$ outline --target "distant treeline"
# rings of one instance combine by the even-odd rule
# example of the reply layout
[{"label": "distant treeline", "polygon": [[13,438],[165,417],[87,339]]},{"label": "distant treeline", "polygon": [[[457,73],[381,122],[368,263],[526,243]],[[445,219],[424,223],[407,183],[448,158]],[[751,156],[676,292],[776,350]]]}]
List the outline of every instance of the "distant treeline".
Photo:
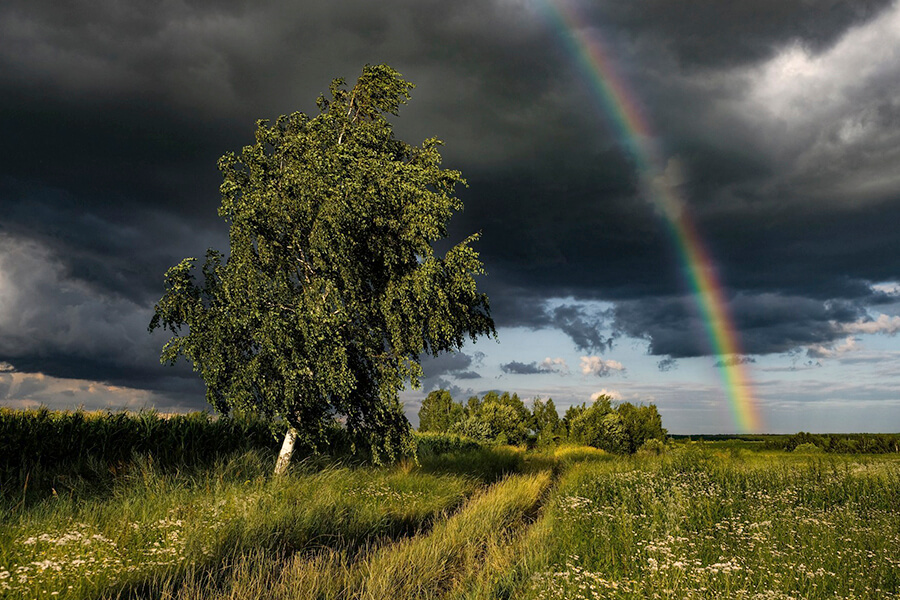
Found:
[{"label": "distant treeline", "polygon": [[811,450],[818,449],[825,452],[845,454],[863,453],[868,454],[883,454],[900,452],[900,434],[817,434],[801,432],[788,436],[779,436],[772,439],[766,439],[764,445],[765,449],[773,449],[789,451],[794,451],[799,447]]},{"label": "distant treeline", "polygon": [[776,450],[792,452],[797,450],[804,451],[818,451],[843,454],[883,454],[900,452],[900,433],[888,434],[854,433],[855,434],[840,433],[816,434],[804,432],[793,434],[705,434],[697,435],[675,434],[669,436],[676,440],[685,440],[719,442],[735,441],[752,443],[758,450]]},{"label": "distant treeline", "polygon": [[645,446],[658,452],[667,437],[655,404],[636,406],[626,402],[613,406],[609,396],[601,396],[590,405],[584,404],[569,407],[561,419],[552,400],[534,399],[530,409],[516,394],[489,392],[482,397],[471,396],[465,404],[454,401],[449,391],[441,389],[430,392],[423,401],[419,414],[419,432],[452,433],[482,442],[535,446],[545,446],[566,442],[585,444],[618,454],[630,454]]}]

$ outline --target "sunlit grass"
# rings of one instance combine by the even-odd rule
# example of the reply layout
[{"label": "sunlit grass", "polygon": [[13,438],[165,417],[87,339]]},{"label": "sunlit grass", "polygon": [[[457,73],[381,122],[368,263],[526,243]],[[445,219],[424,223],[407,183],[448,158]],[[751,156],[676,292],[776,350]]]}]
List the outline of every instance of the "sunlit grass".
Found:
[{"label": "sunlit grass", "polygon": [[252,453],[231,460],[193,477],[162,474],[147,464],[117,488],[111,498],[81,500],[70,497],[55,497],[2,518],[0,534],[0,592],[11,596],[44,594],[64,598],[92,598],[105,593],[179,579],[181,573],[217,563],[249,551],[266,552],[272,558],[294,551],[337,546],[348,552],[381,537],[394,538],[423,530],[435,517],[458,507],[477,487],[472,478],[390,469],[333,467],[271,479],[271,463]]},{"label": "sunlit grass", "polygon": [[767,454],[735,457],[699,447],[686,447],[658,460],[622,460],[577,464],[568,471],[548,506],[547,517],[551,531],[544,566],[521,591],[528,598],[858,598],[895,598],[900,585],[900,465],[892,460],[828,459]]},{"label": "sunlit grass", "polygon": [[386,544],[374,544],[366,553],[356,554],[335,548],[324,549],[311,555],[299,555],[275,565],[269,556],[257,554],[248,555],[235,570],[232,579],[212,596],[200,580],[190,582],[177,597],[181,600],[198,600],[202,598],[255,598],[261,595],[272,599],[305,598],[336,599],[341,598],[374,599],[438,598],[464,594],[471,587],[476,587],[483,572],[502,573],[508,568],[509,555],[505,551],[513,541],[521,538],[533,520],[534,512],[550,482],[549,472],[527,475],[511,475],[475,496],[465,507],[420,535]]},{"label": "sunlit grass", "polygon": [[577,445],[532,452],[510,446],[468,447],[455,440],[438,440],[450,446],[389,468],[301,462],[287,478],[271,477],[272,456],[265,452],[244,453],[207,467],[178,472],[157,468],[150,459],[135,458],[103,494],[67,493],[13,507],[0,515],[0,598],[160,598],[176,600],[445,598],[449,599],[708,598],[750,599],[897,598],[900,578],[900,456],[841,456],[819,453],[759,451],[713,444],[689,443],[624,458]]}]

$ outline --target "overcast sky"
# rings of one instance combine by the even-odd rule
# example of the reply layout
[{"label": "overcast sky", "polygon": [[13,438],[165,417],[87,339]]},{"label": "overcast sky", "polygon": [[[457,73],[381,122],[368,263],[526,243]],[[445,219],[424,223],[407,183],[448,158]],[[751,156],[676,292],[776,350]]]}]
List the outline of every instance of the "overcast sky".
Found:
[{"label": "overcast sky", "polygon": [[666,164],[678,166],[681,195],[713,259],[746,355],[735,358],[746,365],[766,431],[900,431],[900,152],[900,4],[880,0],[616,1],[561,0],[579,25],[566,32],[548,16],[546,0],[279,2],[159,2],[6,0],[0,7],[0,386],[0,405],[16,406],[204,409],[203,385],[187,364],[172,368],[158,363],[165,335],[146,331],[167,268],[187,256],[202,256],[209,246],[227,250],[227,226],[218,216],[218,157],[251,142],[255,120],[297,111],[315,113],[315,99],[335,76],[354,81],[364,64],[388,63],[418,86],[394,123],[397,136],[413,144],[433,135],[444,140],[444,165],[463,171],[465,209],[451,224],[454,241],[481,230],[479,249],[489,274],[478,282],[489,295],[500,338],[467,345],[462,352],[426,362],[425,389],[402,394],[412,421],[427,390],[446,386],[458,400],[493,389],[516,391],[524,398],[552,397],[560,409],[607,392],[616,399],[657,404],[671,433],[736,432],[722,384],[721,358],[714,355],[664,220],[643,195],[635,162],[596,96],[566,36],[600,42],[638,105]]}]

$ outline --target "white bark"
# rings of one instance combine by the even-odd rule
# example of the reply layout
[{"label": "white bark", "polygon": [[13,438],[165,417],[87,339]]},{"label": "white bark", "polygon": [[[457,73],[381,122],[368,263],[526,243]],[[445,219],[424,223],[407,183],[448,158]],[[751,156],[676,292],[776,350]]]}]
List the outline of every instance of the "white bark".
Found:
[{"label": "white bark", "polygon": [[289,426],[286,432],[282,446],[276,464],[274,472],[275,476],[280,476],[286,474],[292,456],[297,435],[297,431],[292,427]]}]

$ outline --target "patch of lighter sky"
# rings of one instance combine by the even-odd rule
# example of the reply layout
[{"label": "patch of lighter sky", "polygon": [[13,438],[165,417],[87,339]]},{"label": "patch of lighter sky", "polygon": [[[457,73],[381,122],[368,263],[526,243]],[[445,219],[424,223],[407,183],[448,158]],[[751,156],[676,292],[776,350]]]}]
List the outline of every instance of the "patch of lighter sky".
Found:
[{"label": "patch of lighter sky", "polygon": [[[560,331],[551,329],[500,328],[499,343],[487,340],[468,345],[462,350],[469,354],[478,351],[484,353],[483,365],[476,369],[483,377],[477,380],[458,380],[456,384],[480,393],[492,389],[514,391],[527,403],[536,396],[553,398],[561,415],[568,406],[589,402],[601,391],[617,393],[622,401],[656,404],[670,433],[737,433],[721,383],[719,368],[714,357],[681,358],[673,371],[660,372],[656,366],[662,357],[649,355],[647,341],[631,338],[618,338],[613,348],[605,353],[588,353],[576,350],[570,338]],[[795,433],[799,431],[900,431],[900,336],[860,334],[852,336],[852,345],[843,337],[832,345],[838,349],[832,357],[811,358],[803,348],[789,354],[775,354],[755,357],[755,362],[746,364],[758,403],[771,433]],[[510,374],[501,372],[500,365],[513,361],[539,364],[547,357],[564,359],[569,367],[569,373]],[[612,371],[605,377],[584,375],[579,368],[581,356],[598,355],[604,360],[617,360],[627,369],[623,372]],[[425,393],[405,392],[403,397],[409,401],[407,412],[415,424],[418,404]]]},{"label": "patch of lighter sky", "polygon": [[153,408],[162,412],[185,412],[186,407],[162,394],[151,391],[111,385],[91,380],[57,378],[40,373],[0,372],[0,406],[20,409],[35,408],[42,406],[57,410],[73,410],[81,407],[87,410],[125,410],[134,411]]},{"label": "patch of lighter sky", "polygon": [[11,270],[6,263],[10,258],[5,247],[9,242],[0,235],[0,325],[7,322],[12,317],[9,313],[16,302],[17,297],[15,288],[8,275]]},{"label": "patch of lighter sky", "polygon": [[[468,343],[462,351],[470,355],[477,351],[484,354],[482,365],[475,369],[482,375],[482,379],[450,381],[462,388],[481,394],[489,390],[516,392],[528,404],[535,397],[552,398],[561,415],[571,405],[592,402],[601,391],[619,394],[621,400],[639,404],[657,404],[666,425],[674,433],[731,432],[735,430],[725,394],[721,387],[721,377],[713,357],[698,357],[678,360],[678,368],[664,372],[659,371],[657,364],[663,357],[649,355],[647,340],[624,337],[618,338],[612,349],[602,352],[577,350],[569,337],[558,329],[499,328],[499,342],[483,339],[474,344]],[[525,374],[504,373],[499,366],[513,361],[539,364],[547,357],[564,359],[569,368],[568,372]],[[615,361],[624,367],[623,372],[611,368],[604,377],[582,373],[582,357],[596,357],[604,361]],[[416,425],[418,408],[426,393],[420,390],[405,390],[401,397],[405,404],[407,416]]]},{"label": "patch of lighter sky", "polygon": [[790,181],[790,189],[802,190],[800,197],[815,203],[828,202],[856,207],[861,202],[879,202],[895,198],[900,186],[900,172],[896,168],[900,155],[900,134],[891,124],[892,115],[900,111],[900,2],[873,20],[850,29],[834,46],[816,55],[798,44],[786,47],[770,61],[732,75],[746,91],[728,110],[755,132],[756,142],[768,154],[775,170]]},{"label": "patch of lighter sky", "polygon": [[[837,44],[821,54],[813,55],[798,44],[789,47],[761,67],[753,74],[750,98],[760,107],[779,119],[803,121],[814,120],[835,106],[844,104],[851,90],[864,87],[873,79],[879,78],[886,72],[895,72],[900,61],[900,2],[877,18],[849,30]],[[854,138],[865,134],[857,129],[863,124],[848,124],[845,132]]]},{"label": "patch of lighter sky", "polygon": [[900,302],[900,282],[894,281],[886,281],[873,284],[871,288],[876,291],[881,292],[888,295],[897,296]]}]

